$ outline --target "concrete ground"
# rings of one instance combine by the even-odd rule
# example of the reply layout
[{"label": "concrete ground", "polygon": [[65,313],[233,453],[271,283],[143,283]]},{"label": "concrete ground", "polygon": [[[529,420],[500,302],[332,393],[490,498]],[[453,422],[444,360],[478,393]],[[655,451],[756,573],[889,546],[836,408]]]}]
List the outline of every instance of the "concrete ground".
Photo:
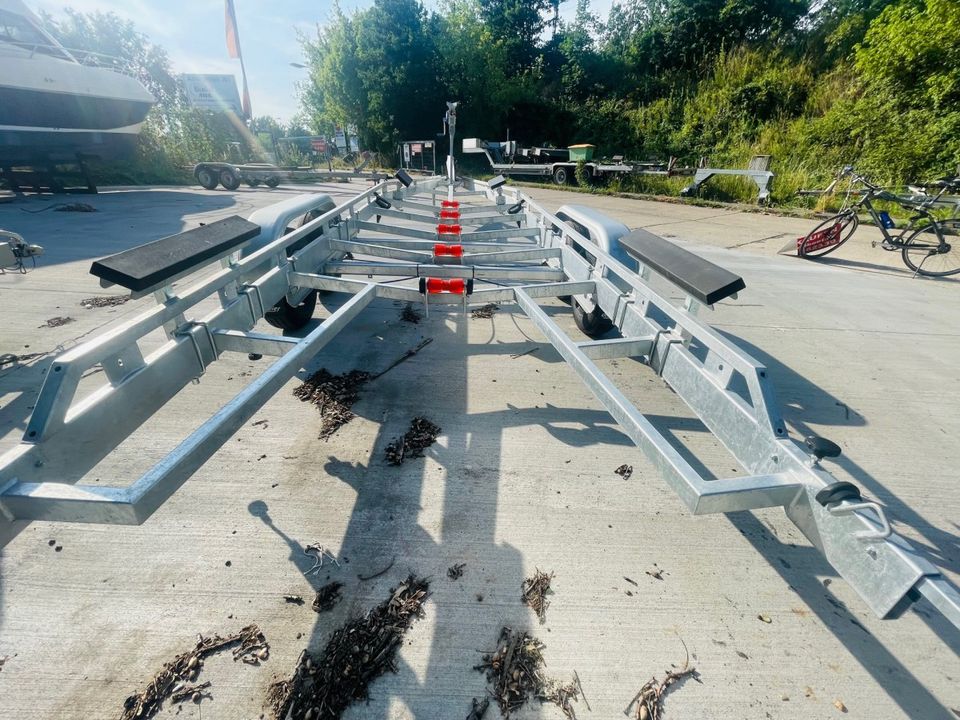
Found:
[{"label": "concrete ground", "polygon": [[[471,668],[505,625],[527,628],[544,642],[548,675],[567,680],[576,669],[591,708],[577,704],[578,718],[617,718],[644,681],[684,662],[686,648],[702,680],[678,686],[666,700],[667,718],[950,718],[960,714],[960,634],[923,602],[895,621],[878,621],[779,510],[693,518],[519,310],[505,306],[491,321],[435,312],[418,326],[397,321],[399,306],[379,300],[306,368],[381,370],[425,336],[435,342],[364,389],[353,420],[328,441],[317,440],[317,410],[293,398],[291,381],[219,453],[140,528],[24,523],[5,527],[0,554],[0,718],[116,719],[125,700],[201,634],[224,634],[257,622],[271,643],[271,657],[260,667],[211,659],[199,679],[212,681],[209,700],[166,708],[161,717],[224,719],[260,718],[269,683],[290,673],[303,647],[322,648],[333,629],[379,602],[409,572],[433,577],[425,615],[406,636],[397,672],[373,683],[369,704],[352,707],[345,718],[460,719],[486,690],[483,676]],[[769,367],[792,437],[818,433],[839,442],[845,454],[829,467],[885,504],[900,531],[960,584],[960,502],[955,461],[960,424],[958,283],[909,278],[898,259],[855,237],[832,262],[812,263],[775,254],[785,242],[810,230],[810,220],[531,189],[548,208],[585,201],[624,221],[663,234],[744,276],[748,289],[707,316],[716,327]],[[26,275],[0,275],[0,354],[50,353],[0,372],[0,452],[18,442],[53,352],[150,306],[148,298],[112,308],[85,310],[79,300],[106,293],[86,271],[94,258],[235,213],[244,215],[294,190],[206,191],[178,188],[109,192],[86,199],[99,213],[24,213],[61,201],[32,199],[0,206],[0,225],[48,248],[39,268]],[[240,355],[220,361],[97,467],[87,482],[129,483],[263,368]],[[732,474],[736,464],[646,367],[623,359],[602,367],[667,435],[688,448],[708,472]],[[444,428],[426,458],[387,466],[384,447],[420,414]],[[520,582],[537,568],[556,573],[545,626],[520,601]],[[328,614],[311,611],[312,592],[330,579],[345,582],[344,601]],[[303,576],[312,563],[301,549],[316,541],[341,560],[317,578]],[[556,706],[533,704],[515,718],[562,718]],[[574,334],[570,312],[558,304],[549,309]],[[363,184],[323,186],[342,198]],[[464,577],[451,582],[445,569],[466,562]],[[612,472],[622,462],[635,466],[628,482]],[[59,315],[76,321],[51,329],[44,321]],[[371,581],[358,580],[394,561],[389,571]],[[286,594],[303,595],[303,607],[283,601]]]}]

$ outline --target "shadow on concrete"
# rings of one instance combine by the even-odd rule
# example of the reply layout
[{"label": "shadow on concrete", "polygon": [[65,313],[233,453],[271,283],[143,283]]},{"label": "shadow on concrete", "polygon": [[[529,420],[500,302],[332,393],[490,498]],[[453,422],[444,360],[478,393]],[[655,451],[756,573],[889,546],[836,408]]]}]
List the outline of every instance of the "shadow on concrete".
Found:
[{"label": "shadow on concrete", "polygon": [[[21,234],[27,242],[44,246],[44,254],[38,261],[36,272],[42,272],[44,266],[102,257],[198,226],[199,221],[184,219],[191,214],[213,213],[202,220],[207,222],[234,214],[246,217],[253,208],[239,193],[202,193],[186,189],[181,190],[169,188],[108,192],[76,198],[50,197],[30,197],[0,205],[0,227]],[[81,202],[96,208],[97,212],[60,212],[56,207]]]},{"label": "shadow on concrete", "polygon": [[[952,714],[927,688],[923,682],[909,671],[886,646],[883,641],[872,634],[829,589],[831,582],[843,582],[834,569],[815,547],[782,542],[756,515],[748,511],[725,514],[731,524],[783,580],[787,590],[795,593],[798,598],[839,641],[888,694],[907,717],[952,718]],[[707,427],[697,419],[657,416],[648,416],[652,423],[701,476],[709,480],[718,479],[675,433],[680,431],[710,433]],[[956,648],[960,642],[960,632],[926,602],[922,601],[907,611],[916,613],[950,647]],[[817,576],[828,576],[822,583]]]},{"label": "shadow on concrete", "polygon": [[[899,267],[850,259],[831,255],[823,258],[817,258],[816,262],[825,265],[841,267],[856,271],[860,271],[918,280],[930,280],[956,283],[960,282],[960,277],[956,276],[940,277],[914,276],[914,272],[905,266]],[[883,251],[878,249],[878,253]]]},{"label": "shadow on concrete", "polygon": [[[524,571],[520,551],[496,539],[502,424],[467,414],[467,355],[458,350],[467,344],[468,317],[452,314],[414,327],[395,322],[385,329],[381,320],[393,310],[380,303],[379,312],[369,309],[357,321],[357,332],[344,333],[335,353],[322,353],[300,374],[305,377],[320,367],[339,373],[356,368],[377,372],[391,363],[398,347],[415,346],[422,333],[435,340],[420,353],[364,387],[353,411],[380,426],[366,462],[327,455],[320,474],[347,484],[355,494],[354,506],[337,554],[343,568],[315,580],[320,586],[332,580],[344,582],[344,601],[332,611],[319,615],[306,647],[321,654],[331,633],[351,617],[360,615],[389,597],[390,591],[411,573],[430,577],[431,599],[426,608],[428,618],[418,622],[403,641],[418,644],[430,636],[430,650],[417,655],[417,668],[397,656],[397,672],[374,680],[368,704],[358,709],[364,718],[395,718],[398,704],[405,706],[412,717],[437,717],[437,698],[446,698],[450,717],[467,716],[471,698],[485,695],[485,677],[463,661],[478,648],[494,648],[501,626],[534,628],[531,612],[517,601]],[[443,429],[439,441],[425,451],[429,461],[414,458],[397,467],[386,464],[385,445],[405,431],[415,416],[425,416]],[[301,574],[307,570],[302,546],[271,521],[263,503],[253,503],[250,509],[290,547],[290,560]],[[440,513],[434,505],[425,510],[420,498],[426,493],[443,495]],[[448,580],[445,570],[457,563],[467,563],[462,579]],[[424,369],[437,366],[441,352],[443,372],[440,390],[437,375]],[[471,350],[504,351],[504,344],[491,346],[471,345]],[[369,339],[372,326],[391,349]],[[363,322],[368,313],[381,322],[369,326]],[[373,579],[361,580],[389,565],[388,571]],[[420,627],[429,623],[429,633]]]},{"label": "shadow on concrete", "polygon": [[[768,368],[781,405],[784,420],[800,438],[817,434],[809,425],[864,426],[868,420],[852,410],[840,400],[794,371],[788,366],[742,338],[719,329],[721,334],[749,353]],[[957,535],[934,526],[899,497],[893,489],[885,485],[847,454],[831,460],[850,475],[861,488],[884,504],[895,524],[899,521],[913,528],[923,540],[910,540],[934,565],[960,573],[960,540]]]}]

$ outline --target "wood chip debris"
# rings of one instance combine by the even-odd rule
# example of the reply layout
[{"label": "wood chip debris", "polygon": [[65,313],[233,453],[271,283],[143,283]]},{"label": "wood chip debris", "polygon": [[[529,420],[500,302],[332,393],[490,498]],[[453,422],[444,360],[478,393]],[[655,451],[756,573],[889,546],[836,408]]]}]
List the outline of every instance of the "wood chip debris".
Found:
[{"label": "wood chip debris", "polygon": [[575,684],[562,685],[544,678],[542,670],[544,664],[542,653],[544,646],[540,641],[526,633],[505,627],[500,632],[497,651],[484,655],[480,664],[476,665],[475,669],[486,673],[491,696],[496,700],[502,716],[506,720],[531,698],[556,704],[562,709],[568,718],[575,718],[570,702],[578,697],[579,692]]},{"label": "wood chip debris", "polygon": [[172,703],[178,703],[182,702],[188,698],[195,702],[199,702],[202,696],[201,691],[210,687],[212,683],[207,681],[194,685],[187,685],[171,694],[170,699]]},{"label": "wood chip debris", "polygon": [[132,299],[130,295],[114,295],[112,296],[98,296],[82,299],[79,304],[86,309],[120,306],[124,304]]},{"label": "wood chip debris", "polygon": [[342,599],[341,591],[343,583],[334,581],[320,588],[316,595],[312,604],[313,610],[318,613],[329,611]]},{"label": "wood chip debris", "polygon": [[[836,699],[833,704],[840,712],[844,713],[848,712],[847,708],[841,700]],[[960,716],[960,713],[957,714]]]},{"label": "wood chip debris", "polygon": [[299,595],[284,595],[283,598],[285,602],[289,604],[302,605],[306,602],[303,597]]},{"label": "wood chip debris", "polygon": [[616,468],[614,472],[619,475],[625,480],[628,480],[631,476],[633,472],[633,466],[626,464],[622,464]]},{"label": "wood chip debris", "polygon": [[645,574],[655,579],[663,581],[663,570],[654,563],[654,569],[652,570],[645,571]]},{"label": "wood chip debris", "polygon": [[[645,683],[637,694],[624,711],[624,714],[637,720],[661,720],[663,716],[663,706],[665,695],[674,684],[688,677],[700,682],[699,675],[694,667],[689,666],[689,656],[681,670],[667,670],[663,681],[658,681],[655,676]],[[630,714],[635,705],[636,709],[635,714]]]},{"label": "wood chip debris", "polygon": [[554,575],[552,572],[548,574],[540,571],[537,568],[533,577],[525,579],[522,583],[522,600],[524,604],[529,606],[537,615],[541,624],[545,624],[545,614],[550,602],[546,599],[546,595],[550,590],[550,585]]},{"label": "wood chip debris", "polygon": [[57,316],[46,320],[44,325],[38,327],[56,328],[76,321],[74,318],[67,316]]},{"label": "wood chip debris", "polygon": [[392,441],[385,449],[386,462],[391,465],[400,465],[408,458],[422,457],[425,449],[434,443],[441,433],[442,429],[424,417],[415,417],[411,422],[409,430],[403,436]]},{"label": "wood chip debris", "polygon": [[349,706],[356,702],[368,699],[370,683],[388,671],[396,672],[394,658],[406,632],[416,620],[424,615],[423,606],[430,592],[427,581],[412,575],[390,592],[390,597],[361,617],[349,621],[334,632],[322,653],[312,654],[306,650],[302,651],[291,678],[272,684],[268,699],[274,720],[338,720]]},{"label": "wood chip debris", "polygon": [[414,324],[419,324],[423,317],[420,312],[415,309],[411,303],[407,303],[401,311],[399,316],[401,321],[408,322]]},{"label": "wood chip debris", "polygon": [[474,697],[472,700],[472,708],[465,720],[481,720],[483,719],[490,704],[489,699],[485,697],[481,701]]},{"label": "wood chip debris", "polygon": [[466,566],[466,563],[457,563],[452,566],[448,568],[447,573],[448,578],[452,580],[457,580],[463,576],[464,570]]},{"label": "wood chip debris", "polygon": [[370,372],[355,370],[339,375],[334,375],[322,367],[293,391],[295,397],[305,402],[310,402],[317,407],[321,415],[320,439],[328,439],[343,426],[351,421],[355,416],[350,407],[359,400],[359,392],[370,378]]},{"label": "wood chip debris", "polygon": [[480,307],[473,309],[470,316],[474,319],[489,319],[493,317],[495,313],[499,311],[500,307],[497,303],[488,303]]},{"label": "wood chip debris", "polygon": [[227,637],[214,636],[207,639],[200,635],[193,649],[178,656],[164,666],[143,691],[128,697],[125,701],[120,720],[145,720],[158,713],[167,698],[186,690],[186,685],[194,681],[201,670],[204,658],[232,647],[233,658],[248,664],[257,665],[269,658],[269,644],[257,625],[250,625]]}]

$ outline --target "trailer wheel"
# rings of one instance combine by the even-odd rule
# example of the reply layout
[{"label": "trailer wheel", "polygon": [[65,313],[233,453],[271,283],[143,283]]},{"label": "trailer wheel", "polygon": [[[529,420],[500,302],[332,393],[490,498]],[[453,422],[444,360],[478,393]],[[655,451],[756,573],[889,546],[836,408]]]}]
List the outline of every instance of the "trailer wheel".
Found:
[{"label": "trailer wheel", "polygon": [[300,304],[294,307],[285,298],[264,314],[264,318],[268,324],[285,331],[295,331],[301,329],[312,319],[317,299],[317,291],[311,291]]},{"label": "trailer wheel", "polygon": [[554,183],[561,186],[566,185],[569,181],[569,172],[567,168],[563,166],[554,167],[553,176]]},{"label": "trailer wheel", "polygon": [[264,181],[266,185],[270,188],[276,188],[280,183],[280,177],[269,177]]},{"label": "trailer wheel", "polygon": [[573,314],[576,325],[586,336],[593,338],[597,338],[608,332],[613,326],[611,321],[598,306],[592,311],[588,313],[583,310],[579,303],[573,300],[572,304],[573,308]]},{"label": "trailer wheel", "polygon": [[195,172],[195,177],[198,183],[205,189],[212,190],[216,188],[219,182],[217,173],[208,167],[198,167]]},{"label": "trailer wheel", "polygon": [[261,181],[257,178],[251,178],[246,180],[246,182],[249,187],[254,188],[259,186]]},{"label": "trailer wheel", "polygon": [[239,188],[242,179],[239,176],[234,170],[228,168],[221,171],[220,174],[219,179],[224,188],[231,191]]}]

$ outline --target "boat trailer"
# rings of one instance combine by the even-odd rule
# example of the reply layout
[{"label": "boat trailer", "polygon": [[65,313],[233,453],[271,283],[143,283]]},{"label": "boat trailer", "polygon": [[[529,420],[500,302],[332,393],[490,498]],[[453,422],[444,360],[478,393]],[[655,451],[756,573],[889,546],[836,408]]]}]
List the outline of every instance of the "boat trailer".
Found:
[{"label": "boat trailer", "polygon": [[[153,294],[158,305],[59,355],[52,363],[21,442],[0,458],[0,510],[6,519],[140,525],[292,378],[376,299],[421,303],[429,310],[465,311],[469,306],[499,303],[518,307],[531,320],[694,514],[723,513],[779,506],[879,618],[896,618],[923,595],[955,626],[960,628],[960,595],[943,574],[891,528],[883,506],[864,498],[853,483],[838,481],[821,462],[841,449],[824,438],[808,437],[803,444],[788,437],[767,368],[698,318],[698,311],[744,289],[741,278],[642,229],[618,238],[590,238],[500,179],[486,183],[456,176],[451,154],[446,175],[415,180],[403,171],[339,205],[323,194],[302,195],[255,212],[248,220],[235,216],[97,261],[90,270],[106,285],[122,285],[136,297]],[[266,369],[138,479],[112,486],[82,482],[85,475],[190,382],[202,382],[206,369],[230,352],[273,358]],[[659,375],[741,465],[744,476],[705,478],[598,366],[596,360],[634,357]],[[540,305],[550,298],[569,298],[576,317],[605,321],[577,324],[598,336],[571,337]],[[656,291],[650,281],[655,273],[687,299],[678,306]],[[81,376],[102,367],[102,384],[82,398],[77,395]],[[166,339],[160,348],[145,356],[140,341],[162,327]],[[318,297],[336,309],[316,327],[309,322]],[[638,263],[639,273],[618,261],[610,250],[617,242]],[[264,329],[263,320],[277,328],[306,330],[301,338]],[[215,297],[216,308],[201,317],[197,305]],[[209,272],[175,288],[174,283],[203,269]]]}]

